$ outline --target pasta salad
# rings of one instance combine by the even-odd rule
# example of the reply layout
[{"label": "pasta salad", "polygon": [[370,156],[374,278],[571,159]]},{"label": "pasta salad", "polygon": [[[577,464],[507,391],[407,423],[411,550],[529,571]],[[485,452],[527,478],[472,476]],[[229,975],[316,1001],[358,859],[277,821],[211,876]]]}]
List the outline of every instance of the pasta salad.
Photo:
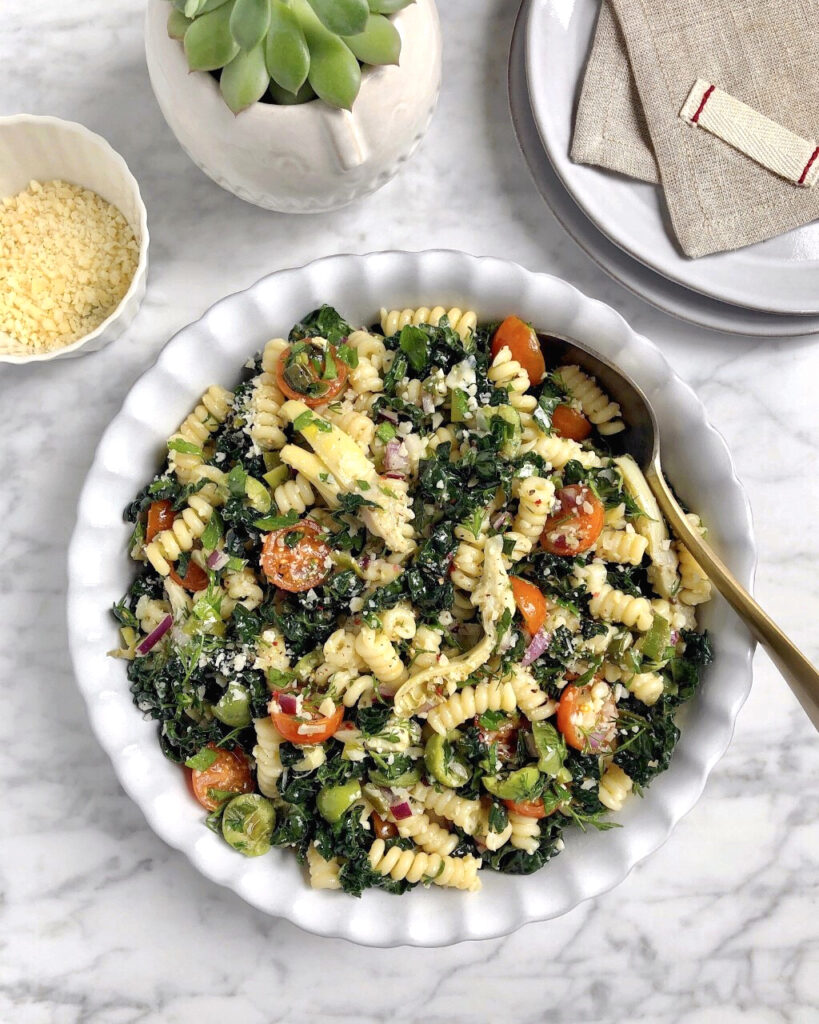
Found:
[{"label": "pasta salad", "polygon": [[711,651],[707,635],[696,631],[696,606],[710,599],[710,583],[690,553],[672,538],[637,463],[616,453],[621,410],[579,366],[558,365],[531,327],[515,316],[487,325],[460,309],[382,310],[379,325],[356,330],[325,305],[250,360],[235,392],[213,385],[169,440],[165,466],[126,509],[138,575],[115,609],[135,705],[158,723],[163,754],[182,766],[210,827],[249,858],[290,846],[306,865],[312,886],[358,894],[373,885],[398,894],[419,883],[477,891],[482,869],[529,874],[562,850],[565,828],[614,828],[609,816],[667,767],[678,736],[675,710],[693,695]]}]

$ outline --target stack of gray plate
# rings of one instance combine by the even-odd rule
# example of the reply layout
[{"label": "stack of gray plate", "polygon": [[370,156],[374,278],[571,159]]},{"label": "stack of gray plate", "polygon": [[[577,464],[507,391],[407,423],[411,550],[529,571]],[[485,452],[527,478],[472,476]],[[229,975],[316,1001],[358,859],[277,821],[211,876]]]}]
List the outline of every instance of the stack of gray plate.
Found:
[{"label": "stack of gray plate", "polygon": [[669,232],[660,188],[593,167],[574,164],[569,157],[574,110],[601,0],[523,0],[515,29],[509,63],[509,100],[519,143],[539,191],[570,236],[612,277],[651,304],[686,321],[729,333],[767,337],[807,335],[819,331],[819,222],[768,241],[731,252],[691,260],[682,255]]}]

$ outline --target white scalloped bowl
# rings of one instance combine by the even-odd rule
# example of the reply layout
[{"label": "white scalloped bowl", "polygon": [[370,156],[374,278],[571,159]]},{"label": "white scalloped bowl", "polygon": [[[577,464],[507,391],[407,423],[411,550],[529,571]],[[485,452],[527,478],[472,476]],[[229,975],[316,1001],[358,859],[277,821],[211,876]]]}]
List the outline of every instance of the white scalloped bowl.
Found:
[{"label": "white scalloped bowl", "polygon": [[675,823],[695,805],[710,771],[729,745],[736,715],[750,690],[753,643],[747,631],[719,597],[704,609],[703,622],[713,632],[717,656],[696,699],[680,715],[682,734],[669,771],[655,780],[642,800],[632,799],[619,819],[624,828],[603,833],[567,833],[565,851],[536,874],[523,877],[482,872],[484,890],[475,895],[423,887],[400,897],[368,890],[361,899],[309,888],[291,851],[278,849],[254,861],[242,858],[203,825],[201,809],[189,795],[180,770],[160,754],[155,723],[143,720],[131,702],[124,664],[103,656],[115,643],[115,626],[109,611],[134,575],[125,551],[128,533],[121,511],[158,467],[168,437],[210,383],[233,386],[247,357],[324,301],[336,306],[353,323],[371,324],[381,306],[399,308],[440,303],[475,308],[483,319],[498,319],[513,311],[545,330],[577,338],[616,362],[640,384],[657,411],[667,472],[681,496],[704,516],[716,547],[744,586],[752,585],[755,557],[749,506],[723,439],[707,421],[702,404],[650,341],[636,334],[615,311],[555,277],[530,272],[513,263],[446,251],[334,256],[265,277],[246,291],[225,298],[168,342],[156,363],[135,385],[101,441],[80,499],[77,524],[69,552],[68,625],[74,669],[95,731],[123,785],[159,836],[186,855],[204,875],[233,889],[259,910],[287,919],[309,931],[378,946],[405,944],[433,946],[506,934],[528,922],[555,917],[620,883],[634,866],[664,842]]},{"label": "white scalloped bowl", "polygon": [[104,138],[80,124],[50,116],[17,114],[0,118],[0,198],[12,196],[26,188],[33,179],[41,182],[58,179],[90,189],[119,209],[133,231],[139,247],[138,263],[127,291],[111,314],[91,332],[69,344],[51,351],[33,354],[0,351],[0,362],[20,364],[75,357],[99,350],[122,335],[135,318],[146,290],[149,240],[146,211],[137,182],[124,160]]}]

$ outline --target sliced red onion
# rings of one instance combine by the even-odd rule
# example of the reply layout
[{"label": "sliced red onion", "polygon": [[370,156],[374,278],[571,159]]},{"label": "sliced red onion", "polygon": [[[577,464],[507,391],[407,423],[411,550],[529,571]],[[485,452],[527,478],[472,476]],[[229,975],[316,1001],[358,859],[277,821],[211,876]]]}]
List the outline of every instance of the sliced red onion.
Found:
[{"label": "sliced red onion", "polygon": [[149,653],[151,650],[173,625],[173,615],[167,614],[150,634],[138,645],[136,649],[138,653],[143,655]]},{"label": "sliced red onion", "polygon": [[432,395],[427,392],[424,392],[421,399],[422,409],[425,414],[430,415],[435,412],[435,404]]},{"label": "sliced red onion", "polygon": [[521,665],[528,666],[544,653],[548,647],[551,637],[551,635],[542,627],[532,639],[521,660]]},{"label": "sliced red onion", "polygon": [[276,699],[282,711],[286,714],[296,714],[298,709],[298,702],[295,695],[287,693],[280,693],[276,695]]},{"label": "sliced red onion", "polygon": [[387,472],[382,475],[386,478],[396,480],[405,480],[406,478],[404,473],[396,472]]},{"label": "sliced red onion", "polygon": [[214,550],[208,556],[206,560],[207,567],[215,571],[218,571],[225,567],[229,561],[230,557],[224,550]]},{"label": "sliced red onion", "polygon": [[393,473],[406,473],[409,469],[409,461],[405,449],[402,450],[402,442],[398,440],[392,440],[386,445],[384,464],[386,474]]},{"label": "sliced red onion", "polygon": [[392,815],[396,821],[404,820],[412,816],[413,812],[409,802],[405,800],[391,806],[390,810]]},{"label": "sliced red onion", "polygon": [[672,630],[670,633],[669,642],[670,646],[676,646],[679,641],[680,637],[680,632],[677,630]]},{"label": "sliced red onion", "polygon": [[386,419],[394,423],[398,423],[399,419],[397,412],[391,409],[387,408],[381,408],[379,411],[379,416],[384,419]]},{"label": "sliced red onion", "polygon": [[493,529],[500,530],[511,520],[511,513],[507,511],[503,511],[493,519],[491,524]]}]

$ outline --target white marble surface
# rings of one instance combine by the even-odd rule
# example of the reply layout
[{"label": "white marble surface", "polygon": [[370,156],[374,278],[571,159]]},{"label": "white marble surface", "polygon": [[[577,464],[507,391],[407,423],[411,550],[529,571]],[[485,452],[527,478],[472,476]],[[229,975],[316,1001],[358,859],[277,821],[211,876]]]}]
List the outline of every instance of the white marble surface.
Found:
[{"label": "white marble surface", "polygon": [[557,921],[530,926],[509,938],[439,950],[367,950],[310,936],[262,915],[195,874],[185,858],[162,845],[120,789],[89,728],[69,670],[64,622],[65,556],[78,492],[100,434],[130,386],[173,332],[219,298],[271,270],[337,251],[446,246],[503,256],[561,275],[613,306],[660,344],[680,373],[694,385],[731,446],[754,508],[760,552],[757,594],[812,656],[819,656],[816,544],[819,347],[813,342],[754,342],[699,332],[655,312],[611,282],[574,247],[543,207],[522,166],[506,112],[505,57],[516,8],[515,0],[444,0],[445,87],[431,132],[402,175],[371,199],[328,217],[299,219],[262,212],[219,190],[190,163],[167,130],[150,91],[142,53],[140,0],[5,0],[0,49],[0,112],[50,113],[78,120],[106,136],[125,157],[142,184],[153,239],[148,297],[130,333],[96,356],[32,367],[0,367],[3,581],[0,597],[0,652],[4,705],[0,721],[0,777],[3,783],[0,872],[0,1020],[24,1024],[153,1024],[290,1021],[638,1021],[642,1022],[819,1022],[819,803],[817,737],[765,656],[757,655],[755,684],[729,752],[714,772],[701,802],[661,850],[613,892]]}]

